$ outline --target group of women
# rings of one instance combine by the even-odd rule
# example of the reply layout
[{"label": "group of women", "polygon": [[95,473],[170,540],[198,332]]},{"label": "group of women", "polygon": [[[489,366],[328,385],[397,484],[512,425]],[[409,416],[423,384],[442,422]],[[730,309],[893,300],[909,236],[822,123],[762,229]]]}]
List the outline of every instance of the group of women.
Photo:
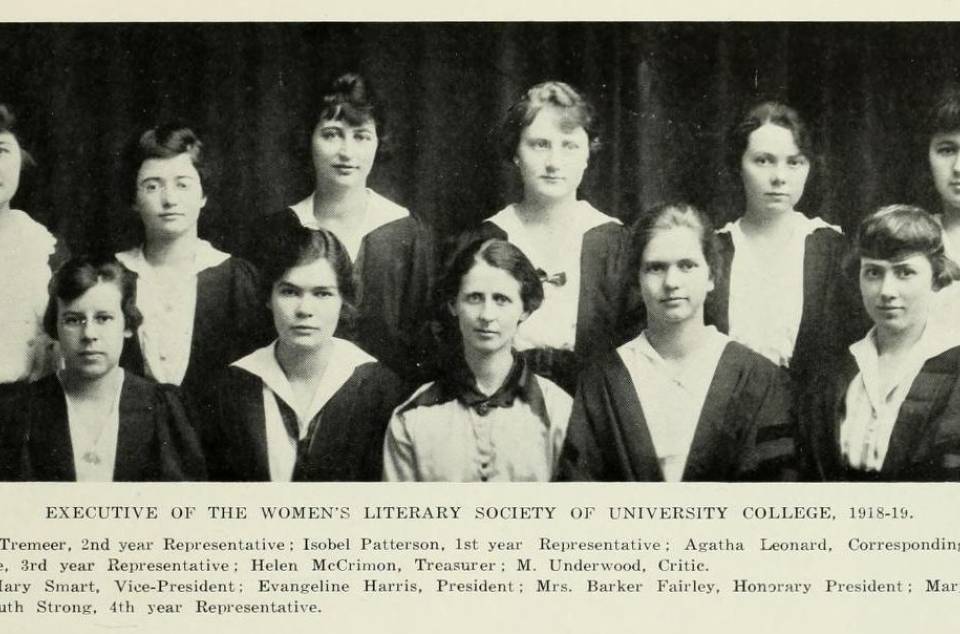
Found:
[{"label": "group of women", "polygon": [[932,213],[908,204],[885,207],[865,216],[852,242],[830,224],[795,210],[816,159],[809,130],[792,107],[769,101],[750,108],[731,133],[730,164],[743,178],[743,215],[716,231],[707,214],[684,202],[662,203],[644,211],[631,229],[576,196],[598,141],[596,113],[581,93],[560,81],[534,85],[509,110],[500,129],[502,157],[515,165],[523,186],[523,198],[457,236],[439,236],[429,225],[366,186],[387,128],[383,109],[364,77],[347,73],[334,81],[318,105],[310,139],[316,187],[303,201],[257,220],[246,260],[223,252],[198,236],[197,221],[208,199],[210,168],[203,143],[189,127],[159,126],[140,135],[122,156],[130,204],[143,229],[139,246],[114,254],[65,257],[51,233],[11,205],[27,155],[10,109],[0,106],[0,307],[0,479],[104,481],[175,480],[621,481],[960,480],[960,306],[957,289],[960,235],[960,93],[948,92],[932,111],[928,163],[942,205]]}]

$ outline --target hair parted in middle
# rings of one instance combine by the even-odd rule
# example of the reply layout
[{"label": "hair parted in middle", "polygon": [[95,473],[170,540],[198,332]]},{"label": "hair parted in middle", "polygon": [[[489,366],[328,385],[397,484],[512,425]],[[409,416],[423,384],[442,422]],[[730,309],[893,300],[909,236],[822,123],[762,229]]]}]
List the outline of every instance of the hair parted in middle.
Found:
[{"label": "hair parted in middle", "polygon": [[504,270],[520,283],[520,295],[525,313],[532,313],[541,306],[544,296],[542,282],[536,269],[524,253],[514,244],[502,239],[478,239],[464,246],[453,258],[438,285],[438,295],[442,304],[447,305],[455,301],[460,291],[462,280],[476,264],[485,263],[492,267]]}]

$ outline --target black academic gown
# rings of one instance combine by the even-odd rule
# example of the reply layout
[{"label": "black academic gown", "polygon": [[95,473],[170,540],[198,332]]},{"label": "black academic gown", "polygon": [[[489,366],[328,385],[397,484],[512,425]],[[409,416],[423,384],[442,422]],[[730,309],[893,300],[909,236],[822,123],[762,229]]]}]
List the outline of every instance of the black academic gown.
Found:
[{"label": "black academic gown", "polygon": [[[705,399],[682,477],[683,481],[775,481],[796,479],[795,423],[790,386],[786,374],[773,363],[736,342],[729,342],[723,352]],[[614,353],[590,367],[581,376],[558,472],[559,480],[638,481],[663,481],[663,475],[633,382],[619,355]]]},{"label": "black academic gown", "polygon": [[[413,391],[387,368],[376,362],[358,365],[351,376],[320,410],[319,419],[313,433],[301,447],[293,476],[294,481],[379,481],[382,473],[384,436],[392,411]],[[203,438],[211,481],[270,481],[262,382],[259,377],[239,367],[231,366],[223,374],[217,384],[203,423]]]},{"label": "black academic gown", "polygon": [[[154,381],[126,373],[121,390],[119,405],[119,426],[113,480],[123,482],[198,480],[206,480],[206,471],[199,440],[176,387],[158,384]],[[4,399],[0,408],[0,429],[4,429],[0,451],[0,479],[32,481],[76,481],[76,475],[65,397],[57,376],[49,376],[35,383],[21,384],[16,394]]]},{"label": "black academic gown", "polygon": [[839,442],[841,424],[844,418],[846,391],[859,370],[852,354],[847,354],[824,366],[819,379],[806,389],[801,408],[801,423],[807,456],[808,477],[815,480],[836,481],[960,481],[960,347],[954,347],[926,361],[910,388],[896,419],[887,451],[880,472],[870,473],[850,468],[841,454]]},{"label": "black academic gown", "polygon": [[[208,390],[210,379],[234,361],[268,342],[274,336],[265,305],[256,268],[241,258],[231,257],[220,264],[201,271],[197,277],[197,296],[189,361],[185,375],[180,385],[184,395],[196,407]],[[123,368],[141,376],[145,374],[144,360],[137,335],[125,341],[120,363]]]},{"label": "black academic gown", "polygon": [[[791,373],[798,384],[805,385],[817,372],[817,366],[822,360],[842,353],[850,344],[864,336],[870,325],[862,304],[856,282],[847,278],[843,266],[848,247],[843,235],[830,228],[818,228],[806,237],[804,251],[803,282],[803,305],[800,324],[791,362]],[[705,323],[715,325],[722,333],[729,333],[729,308],[730,274],[735,251],[730,233],[717,233],[721,249],[722,268],[714,290],[709,294],[705,303]]]}]

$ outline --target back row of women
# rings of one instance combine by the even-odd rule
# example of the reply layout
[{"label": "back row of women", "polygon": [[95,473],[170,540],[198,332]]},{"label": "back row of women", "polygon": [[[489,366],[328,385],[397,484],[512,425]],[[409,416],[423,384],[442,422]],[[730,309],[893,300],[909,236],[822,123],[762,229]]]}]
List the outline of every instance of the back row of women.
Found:
[{"label": "back row of women", "polygon": [[132,208],[143,223],[142,245],[113,255],[65,257],[48,231],[11,205],[27,155],[9,109],[0,106],[0,308],[0,480],[550,480],[960,480],[960,301],[950,282],[960,277],[950,245],[960,241],[960,93],[946,93],[931,118],[929,164],[943,206],[935,215],[907,204],[885,207],[864,218],[851,245],[837,228],[795,211],[813,162],[809,131],[792,108],[769,101],[751,108],[733,131],[732,155],[742,177],[745,205],[742,217],[715,232],[707,216],[686,203],[661,204],[645,211],[630,231],[576,195],[597,141],[595,113],[582,95],[563,82],[534,85],[508,112],[502,127],[502,155],[518,167],[524,197],[461,235],[441,238],[431,227],[365,186],[385,130],[385,115],[362,77],[347,74],[334,82],[319,107],[311,141],[316,187],[307,199],[257,221],[247,260],[227,255],[197,236],[197,221],[206,201],[208,170],[203,144],[189,128],[160,126],[141,135],[123,157]]}]

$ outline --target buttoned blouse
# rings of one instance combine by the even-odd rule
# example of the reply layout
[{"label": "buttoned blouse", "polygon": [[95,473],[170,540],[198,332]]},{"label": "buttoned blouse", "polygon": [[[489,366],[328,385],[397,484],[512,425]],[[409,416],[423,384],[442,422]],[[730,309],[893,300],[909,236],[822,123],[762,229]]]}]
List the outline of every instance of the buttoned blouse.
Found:
[{"label": "buttoned blouse", "polygon": [[679,370],[667,364],[649,342],[644,332],[636,339],[620,347],[617,351],[631,378],[665,481],[681,482],[686,463],[708,391],[712,382],[721,356],[730,339],[711,326],[707,326],[708,332],[702,345],[695,351],[684,369]]},{"label": "buttoned blouse", "polygon": [[864,471],[878,472],[882,468],[897,417],[910,389],[926,361],[955,346],[956,342],[949,325],[932,316],[921,336],[898,366],[894,375],[884,385],[879,375],[879,353],[876,343],[876,327],[872,328],[865,338],[851,345],[849,349],[859,370],[847,389],[845,396],[845,416],[840,427],[840,451],[850,467]]},{"label": "buttoned blouse", "polygon": [[[112,482],[114,476],[119,428],[119,406],[124,380],[124,370],[118,369],[120,376],[116,386],[116,392],[111,396],[112,402],[105,418],[99,419],[79,413],[80,407],[77,401],[64,389],[64,393],[71,444],[77,482]],[[99,432],[90,432],[99,428]]]},{"label": "buttoned blouse", "polygon": [[33,365],[35,346],[42,345],[42,319],[48,300],[47,286],[51,276],[49,258],[55,252],[56,240],[44,226],[31,218],[23,211],[11,209],[5,212],[0,233],[0,342],[0,383],[10,383],[28,378]]},{"label": "buttoned blouse", "polygon": [[734,246],[734,256],[731,264],[729,286],[729,333],[731,337],[783,367],[789,367],[794,351],[803,311],[803,293],[805,245],[807,236],[820,228],[831,228],[840,233],[840,229],[832,226],[819,218],[809,218],[798,212],[792,212],[791,227],[780,251],[780,257],[772,262],[761,260],[741,227],[741,220],[726,224],[718,233],[729,233]]},{"label": "buttoned blouse", "polygon": [[563,443],[573,400],[559,387],[529,370],[521,357],[517,356],[514,369],[503,387],[490,397],[484,397],[476,389],[450,377],[424,385],[405,403],[395,410],[387,431],[384,454],[384,479],[391,481],[451,481],[455,482],[516,481],[548,481],[552,477]]},{"label": "buttoned blouse", "polygon": [[599,211],[587,202],[580,200],[572,205],[567,216],[566,231],[551,244],[552,255],[561,254],[565,262],[562,271],[547,270],[543,263],[547,260],[518,215],[516,206],[511,204],[487,220],[506,233],[509,241],[519,248],[537,269],[543,272],[544,282],[544,299],[541,307],[520,325],[514,343],[518,350],[537,348],[552,348],[572,351],[575,347],[581,282],[581,256],[584,234],[595,227],[611,222],[620,224],[618,220]]},{"label": "buttoned blouse", "polygon": [[[365,236],[382,226],[410,215],[408,210],[368,188],[367,193],[367,204],[361,230],[358,234],[347,239],[341,236],[337,236],[346,249],[352,261],[356,263],[359,253],[361,244]],[[290,208],[298,219],[301,225],[308,229],[317,230],[321,228],[314,213],[314,193]]]},{"label": "buttoned blouse", "polygon": [[143,316],[143,322],[137,333],[144,363],[144,373],[159,382],[179,385],[183,380],[189,364],[197,300],[197,275],[203,270],[217,266],[229,259],[229,255],[216,249],[207,241],[199,240],[194,259],[190,267],[184,270],[170,271],[157,269],[147,261],[141,246],[115,255],[126,268],[137,274],[137,306]]},{"label": "buttoned blouse", "polygon": [[[307,438],[308,433],[322,428],[322,420],[314,421],[327,403],[348,380],[359,365],[376,361],[350,341],[333,338],[330,359],[306,410],[298,411],[292,388],[276,357],[276,341],[230,364],[261,378],[262,383],[267,452],[271,481],[291,481],[298,456],[298,442]],[[284,403],[297,418],[298,439],[292,438],[284,421],[278,400]]]}]

